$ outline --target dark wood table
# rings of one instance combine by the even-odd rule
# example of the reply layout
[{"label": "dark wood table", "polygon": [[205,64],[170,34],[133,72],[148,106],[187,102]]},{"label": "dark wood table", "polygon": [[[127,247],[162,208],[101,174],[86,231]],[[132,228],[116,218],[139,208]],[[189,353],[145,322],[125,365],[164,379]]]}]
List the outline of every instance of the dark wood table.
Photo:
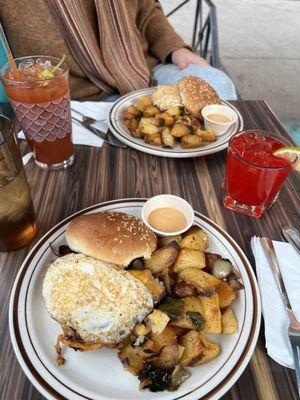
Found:
[{"label": "dark wood table", "polygon": [[[27,379],[18,364],[10,342],[7,317],[10,292],[15,277],[27,253],[40,237],[54,225],[69,215],[85,207],[108,200],[132,197],[148,197],[162,193],[172,193],[186,198],[194,208],[221,225],[240,245],[254,266],[254,262],[250,247],[250,239],[252,235],[267,236],[281,241],[280,228],[289,224],[300,226],[300,176],[293,172],[282,190],[276,203],[260,221],[225,209],[222,204],[222,184],[224,175],[226,151],[200,158],[182,160],[162,158],[141,153],[132,149],[118,150],[105,144],[101,149],[82,146],[76,146],[76,163],[67,171],[46,172],[36,167],[32,160],[25,166],[37,215],[39,226],[39,234],[29,248],[10,253],[0,253],[0,400],[39,400],[43,398]],[[250,363],[237,382],[222,399],[227,400],[298,400],[295,372],[277,364],[266,354],[264,332],[262,325],[257,346]],[[270,130],[286,135],[283,127],[267,105],[262,101],[239,101],[235,103],[243,115],[245,128],[257,128]],[[24,151],[25,144],[21,144]]]}]

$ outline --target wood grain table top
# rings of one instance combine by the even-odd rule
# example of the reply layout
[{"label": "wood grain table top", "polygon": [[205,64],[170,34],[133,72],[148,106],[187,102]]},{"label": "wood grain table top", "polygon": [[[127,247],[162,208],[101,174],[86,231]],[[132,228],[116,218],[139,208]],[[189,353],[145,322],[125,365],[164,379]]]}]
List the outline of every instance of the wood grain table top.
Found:
[{"label": "wood grain table top", "polygon": [[[280,229],[287,224],[300,227],[300,176],[293,172],[282,189],[277,201],[261,220],[257,220],[225,209],[222,204],[223,191],[222,186],[225,168],[226,150],[210,156],[191,159],[168,159],[142,153],[132,149],[121,150],[105,145],[101,149],[85,146],[75,146],[76,162],[72,167],[65,171],[46,172],[36,167],[32,159],[25,167],[39,224],[39,233],[33,243],[25,249],[9,253],[0,253],[0,400],[40,400],[44,398],[31,384],[22,371],[14,354],[10,341],[8,325],[8,308],[10,293],[14,279],[26,255],[41,236],[57,223],[71,214],[85,207],[108,200],[133,197],[149,197],[163,193],[171,193],[184,197],[198,211],[204,214],[220,225],[234,238],[244,251],[254,268],[254,260],[250,248],[250,239],[252,235],[267,236],[275,240],[281,240]],[[263,322],[256,349],[249,364],[235,385],[223,396],[221,400],[298,400],[296,380],[294,372],[277,364],[267,354],[265,345]],[[238,101],[234,103],[241,112],[244,119],[245,128],[256,128],[269,130],[286,135],[283,127],[264,101]],[[22,151],[27,146],[23,142]]]}]

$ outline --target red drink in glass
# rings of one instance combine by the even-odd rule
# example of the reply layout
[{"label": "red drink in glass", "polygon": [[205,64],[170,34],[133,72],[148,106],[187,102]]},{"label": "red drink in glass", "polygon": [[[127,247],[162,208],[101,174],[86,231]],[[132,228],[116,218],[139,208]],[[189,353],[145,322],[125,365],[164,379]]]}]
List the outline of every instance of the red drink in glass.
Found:
[{"label": "red drink in glass", "polygon": [[64,62],[59,68],[54,67],[61,61],[53,57],[43,56],[34,56],[16,59],[17,71],[11,70],[9,63],[4,64],[1,69],[1,79],[15,113],[20,123],[28,143],[33,153],[36,164],[40,167],[47,169],[55,169],[67,167],[72,164],[74,160],[73,147],[71,136],[72,131],[70,107],[69,74]]},{"label": "red drink in glass", "polygon": [[286,160],[273,155],[274,151],[285,146],[291,145],[288,141],[281,137],[264,131],[248,130],[237,134],[232,137],[229,144],[226,168],[224,206],[228,208],[257,218],[261,217],[262,213],[275,201],[282,186],[292,169],[292,164]]}]

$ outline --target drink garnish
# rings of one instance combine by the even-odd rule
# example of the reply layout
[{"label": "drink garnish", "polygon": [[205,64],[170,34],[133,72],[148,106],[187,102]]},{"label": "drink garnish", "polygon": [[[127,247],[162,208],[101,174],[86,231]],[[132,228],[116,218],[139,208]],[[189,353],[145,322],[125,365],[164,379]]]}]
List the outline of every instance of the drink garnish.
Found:
[{"label": "drink garnish", "polygon": [[49,69],[45,69],[41,72],[38,75],[39,78],[45,80],[43,79],[47,80],[52,78],[55,76],[54,72],[62,65],[65,60],[66,57],[64,53],[61,59],[57,65],[51,70]]},{"label": "drink garnish", "polygon": [[286,146],[278,149],[273,153],[274,155],[284,159],[291,163],[292,168],[295,170],[300,172],[300,146]]}]

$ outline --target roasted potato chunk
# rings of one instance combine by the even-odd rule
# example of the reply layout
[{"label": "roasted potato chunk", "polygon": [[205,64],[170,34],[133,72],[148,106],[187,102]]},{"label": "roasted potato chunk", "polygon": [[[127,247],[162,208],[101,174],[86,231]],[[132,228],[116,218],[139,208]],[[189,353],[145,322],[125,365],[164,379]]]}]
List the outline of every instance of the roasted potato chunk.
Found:
[{"label": "roasted potato chunk", "polygon": [[142,139],[144,135],[141,132],[139,128],[135,129],[137,130],[131,130],[131,136],[138,139]]},{"label": "roasted potato chunk", "polygon": [[143,283],[151,293],[153,298],[154,303],[156,303],[160,301],[165,295],[165,288],[162,282],[161,282],[153,277],[150,270],[149,269],[146,269],[142,270],[129,270],[128,272]]},{"label": "roasted potato chunk", "polygon": [[202,140],[199,136],[190,134],[191,135],[183,136],[181,139],[180,143],[181,147],[185,149],[190,148],[196,148],[202,146]]},{"label": "roasted potato chunk", "polygon": [[126,112],[134,117],[138,117],[142,115],[141,111],[140,111],[136,106],[132,105],[127,108]]},{"label": "roasted potato chunk", "polygon": [[179,251],[179,247],[177,242],[173,241],[165,246],[160,248],[153,253],[152,252],[151,258],[144,260],[144,264],[146,268],[150,269],[153,274],[158,274],[167,269],[173,264],[177,257]]},{"label": "roasted potato chunk", "polygon": [[163,146],[169,147],[173,148],[175,144],[175,141],[174,136],[172,136],[168,127],[164,127],[161,133],[162,136]]},{"label": "roasted potato chunk", "polygon": [[200,298],[193,296],[189,296],[182,299],[184,303],[184,311],[185,313],[189,311],[193,312],[197,312],[201,314],[203,314],[203,309],[202,304]]},{"label": "roasted potato chunk", "polygon": [[157,333],[151,332],[151,339],[153,342],[156,348],[160,349],[165,346],[170,345],[177,344],[177,336],[175,331],[173,327],[169,325],[167,325],[164,330],[160,333],[159,334]]},{"label": "roasted potato chunk", "polygon": [[171,322],[170,324],[175,327],[179,328],[188,329],[196,329],[197,327],[194,323],[192,319],[190,318],[189,313],[197,313],[202,315],[202,305],[200,299],[196,297],[190,296],[189,297],[183,298],[181,299],[184,303],[184,315],[182,316],[177,320]]},{"label": "roasted potato chunk", "polygon": [[158,358],[153,361],[153,364],[155,367],[165,371],[172,371],[174,368],[178,363],[180,358],[181,358],[183,351],[182,347],[176,344],[170,344],[172,345],[167,345],[163,347],[161,352]]},{"label": "roasted potato chunk", "polygon": [[199,250],[203,252],[209,247],[209,241],[208,236],[200,227],[196,226],[192,226],[182,237],[182,240],[179,247],[184,248],[196,250]]},{"label": "roasted potato chunk", "polygon": [[142,133],[146,135],[154,135],[159,133],[158,127],[154,125],[154,119],[152,118],[141,118],[139,125],[139,129],[141,132]]},{"label": "roasted potato chunk", "polygon": [[219,305],[220,309],[222,309],[228,307],[232,302],[235,298],[236,296],[234,291],[228,283],[224,281],[221,281],[221,282],[217,288],[217,292],[219,296]]},{"label": "roasted potato chunk", "polygon": [[166,314],[160,310],[155,309],[152,313],[147,316],[146,321],[147,326],[150,327],[151,331],[155,334],[160,334],[165,328],[170,320],[170,319],[167,314]]},{"label": "roasted potato chunk", "polygon": [[160,127],[165,126],[170,127],[174,125],[175,121],[173,117],[169,114],[166,112],[162,112],[164,113],[157,114],[155,117],[155,124]]},{"label": "roasted potato chunk", "polygon": [[203,130],[202,132],[202,136],[201,136],[203,141],[206,142],[212,142],[216,141],[216,137],[213,131],[211,130]]},{"label": "roasted potato chunk", "polygon": [[162,146],[163,142],[162,141],[162,137],[161,133],[156,133],[158,134],[153,134],[145,135],[144,139],[145,141],[145,143],[155,146]]},{"label": "roasted potato chunk", "polygon": [[143,112],[144,111],[146,107],[151,106],[153,105],[152,101],[149,97],[145,96],[141,96],[138,100],[136,106],[139,110]]},{"label": "roasted potato chunk", "polygon": [[237,332],[238,328],[238,323],[235,315],[230,307],[227,308],[227,309],[223,311],[221,315],[222,333],[225,334],[229,334],[229,335],[234,333]]},{"label": "roasted potato chunk", "polygon": [[217,292],[209,297],[205,296],[200,297],[203,312],[202,314],[204,318],[205,322],[205,326],[204,333],[210,333],[219,334],[222,332],[221,315],[219,304],[219,298]]},{"label": "roasted potato chunk", "polygon": [[161,112],[160,111],[156,106],[150,105],[152,106],[146,106],[143,111],[143,116],[146,117],[153,117]]},{"label": "roasted potato chunk", "polygon": [[176,122],[173,127],[171,131],[171,133],[174,137],[179,138],[186,137],[184,136],[192,135],[193,131],[193,129],[192,127],[180,122]]},{"label": "roasted potato chunk", "polygon": [[170,108],[166,111],[166,112],[170,115],[175,119],[177,120],[179,118],[183,115],[184,111],[183,107],[179,106],[175,106]]},{"label": "roasted potato chunk", "polygon": [[222,258],[220,255],[213,253],[206,252],[205,254],[206,262],[206,268],[210,269],[212,268],[215,261]]},{"label": "roasted potato chunk", "polygon": [[179,251],[179,253],[175,263],[173,267],[173,272],[177,273],[178,274],[182,271],[187,268],[194,268],[201,269],[205,268],[205,256],[203,252],[196,250],[192,250],[184,248]]},{"label": "roasted potato chunk", "polygon": [[221,350],[220,346],[216,343],[208,341],[203,335],[202,340],[202,341],[204,345],[204,349],[202,358],[193,366],[197,366],[208,362],[215,358],[219,355]]},{"label": "roasted potato chunk", "polygon": [[130,344],[129,344],[122,349],[118,354],[118,356],[123,365],[125,369],[132,373],[134,375],[138,375],[140,371],[144,368],[145,363],[150,361],[158,357],[159,353],[155,347],[153,341],[148,340],[140,346],[134,347]]},{"label": "roasted potato chunk", "polygon": [[180,339],[180,343],[184,348],[183,354],[180,360],[180,364],[183,366],[188,366],[192,367],[196,365],[202,359],[205,347],[203,341],[203,336],[199,331],[195,330],[190,330],[187,334],[183,335]]},{"label": "roasted potato chunk", "polygon": [[220,285],[220,281],[211,275],[199,269],[195,268],[187,268],[179,273],[179,278],[187,284],[196,288],[198,292],[205,296],[210,296],[216,292],[216,288]]},{"label": "roasted potato chunk", "polygon": [[197,290],[193,287],[186,284],[185,282],[181,281],[176,283],[172,286],[172,293],[174,297],[178,297],[180,298],[188,296],[192,296],[197,295]]},{"label": "roasted potato chunk", "polygon": [[147,328],[144,324],[137,324],[134,329],[134,334],[137,336],[144,336],[148,334],[151,330],[148,326]]}]

